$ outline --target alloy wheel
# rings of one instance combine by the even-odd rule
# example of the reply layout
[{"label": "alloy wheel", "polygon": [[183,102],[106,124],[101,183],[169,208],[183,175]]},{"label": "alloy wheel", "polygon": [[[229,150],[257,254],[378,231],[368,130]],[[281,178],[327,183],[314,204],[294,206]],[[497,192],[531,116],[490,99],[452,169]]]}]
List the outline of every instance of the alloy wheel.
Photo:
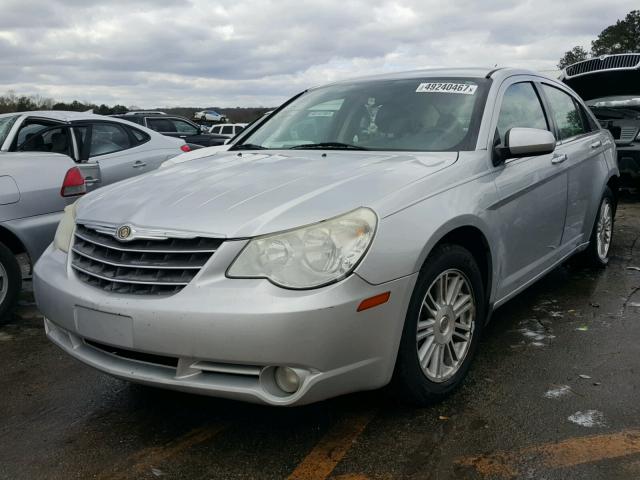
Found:
[{"label": "alloy wheel", "polygon": [[597,253],[601,261],[606,261],[611,244],[613,221],[613,212],[610,200],[606,197],[602,202],[599,211],[596,235],[597,249]]},{"label": "alloy wheel", "polygon": [[417,323],[416,340],[418,359],[424,375],[430,380],[438,383],[445,382],[457,373],[463,363],[471,345],[472,338],[474,331],[476,312],[476,302],[470,282],[462,272],[456,269],[450,269],[443,272],[432,282],[422,302]]}]

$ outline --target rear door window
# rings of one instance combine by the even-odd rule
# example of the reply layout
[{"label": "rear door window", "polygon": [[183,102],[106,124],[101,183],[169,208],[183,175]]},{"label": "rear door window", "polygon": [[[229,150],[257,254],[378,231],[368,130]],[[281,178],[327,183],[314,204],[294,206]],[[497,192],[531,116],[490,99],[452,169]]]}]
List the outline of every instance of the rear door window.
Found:
[{"label": "rear door window", "polygon": [[533,86],[530,82],[524,82],[520,83],[516,83],[508,87],[504,94],[498,120],[497,128],[501,141],[504,141],[506,132],[512,128],[524,127],[525,128],[534,128],[548,130],[549,128],[541,102]]},{"label": "rear door window", "polygon": [[584,134],[588,131],[585,127],[583,117],[574,99],[568,94],[557,88],[543,84],[543,88],[552,110],[552,114],[558,130],[559,140],[563,140]]},{"label": "rear door window", "polygon": [[222,128],[221,133],[227,135],[232,135],[233,133],[233,126],[225,126],[223,127]]},{"label": "rear door window", "polygon": [[107,123],[96,123],[92,125],[92,130],[90,148],[90,157],[93,157],[118,152],[135,146],[132,142],[125,128],[117,124]]}]

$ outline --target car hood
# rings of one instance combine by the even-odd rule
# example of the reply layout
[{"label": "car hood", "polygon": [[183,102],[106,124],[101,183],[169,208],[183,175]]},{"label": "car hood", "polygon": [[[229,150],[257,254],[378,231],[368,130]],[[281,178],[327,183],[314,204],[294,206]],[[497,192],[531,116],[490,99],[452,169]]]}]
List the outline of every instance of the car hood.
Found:
[{"label": "car hood", "polygon": [[100,189],[79,200],[77,214],[79,221],[111,225],[129,224],[141,228],[191,232],[204,235],[231,238],[242,238],[284,230],[320,221],[362,206],[372,207],[381,216],[386,215],[384,198],[401,188],[447,167],[455,162],[458,156],[455,152],[438,153],[334,152],[286,152],[265,153],[229,152],[165,168]]},{"label": "car hood", "polygon": [[563,79],[561,80],[571,88],[586,101],[597,98],[613,96],[640,95],[640,70],[635,69],[631,70],[604,70]]}]

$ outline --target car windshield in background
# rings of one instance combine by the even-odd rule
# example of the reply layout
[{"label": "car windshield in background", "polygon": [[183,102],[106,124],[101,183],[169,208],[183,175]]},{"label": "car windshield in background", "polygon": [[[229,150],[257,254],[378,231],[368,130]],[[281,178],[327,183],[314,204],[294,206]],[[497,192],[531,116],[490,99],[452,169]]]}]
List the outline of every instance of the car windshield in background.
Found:
[{"label": "car windshield in background", "polygon": [[640,118],[640,93],[639,95],[619,96],[612,96],[593,99],[586,102],[598,119],[602,120],[627,118],[636,119]]},{"label": "car windshield in background", "polygon": [[8,116],[0,117],[0,147],[6,139],[8,134],[16,120],[18,119],[19,115]]},{"label": "car windshield in background", "polygon": [[398,80],[385,80],[336,84],[310,91],[304,94],[276,113],[233,149],[310,149],[314,148],[372,150],[435,151],[469,150],[475,148],[480,112],[484,103],[487,80],[478,78],[437,78],[425,79],[415,78]]}]

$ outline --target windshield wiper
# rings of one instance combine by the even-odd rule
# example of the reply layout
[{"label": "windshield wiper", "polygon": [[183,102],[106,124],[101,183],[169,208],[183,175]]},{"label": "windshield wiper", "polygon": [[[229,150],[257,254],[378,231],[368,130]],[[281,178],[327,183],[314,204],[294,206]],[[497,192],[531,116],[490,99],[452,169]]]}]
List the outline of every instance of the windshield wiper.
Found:
[{"label": "windshield wiper", "polygon": [[353,150],[369,150],[366,148],[361,146],[344,143],[336,142],[324,142],[322,143],[302,144],[291,147],[288,149],[330,149]]},{"label": "windshield wiper", "polygon": [[241,150],[266,150],[267,148],[260,145],[254,144],[241,144],[233,146],[229,149],[230,151]]}]

